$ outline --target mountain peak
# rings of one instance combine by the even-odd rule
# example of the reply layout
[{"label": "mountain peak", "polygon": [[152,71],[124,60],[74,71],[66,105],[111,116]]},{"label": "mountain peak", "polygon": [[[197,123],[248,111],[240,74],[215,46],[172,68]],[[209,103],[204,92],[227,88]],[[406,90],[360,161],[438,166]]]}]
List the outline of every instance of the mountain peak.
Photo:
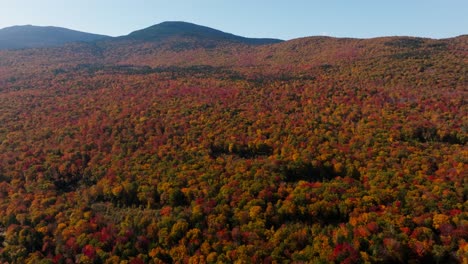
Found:
[{"label": "mountain peak", "polygon": [[141,30],[135,31],[124,37],[125,38],[134,40],[155,41],[159,41],[177,37],[183,37],[201,40],[210,40],[234,42],[248,44],[269,44],[281,42],[283,40],[275,39],[269,39],[247,38],[228,33],[208,27],[181,21],[166,21]]},{"label": "mountain peak", "polygon": [[162,23],[151,26],[147,28],[130,33],[128,36],[132,38],[141,39],[149,39],[153,40],[156,38],[162,38],[174,36],[204,36],[222,34],[226,34],[226,33],[206,27],[186,22],[176,21],[167,21]]}]

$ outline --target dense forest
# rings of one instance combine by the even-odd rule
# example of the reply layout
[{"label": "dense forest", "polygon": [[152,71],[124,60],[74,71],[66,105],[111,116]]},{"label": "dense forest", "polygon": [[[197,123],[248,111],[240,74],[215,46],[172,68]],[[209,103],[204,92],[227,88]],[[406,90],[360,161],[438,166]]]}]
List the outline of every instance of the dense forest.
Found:
[{"label": "dense forest", "polygon": [[467,95],[468,36],[439,40],[403,37],[378,38],[365,40],[312,37],[265,45],[176,37],[162,41],[118,40],[70,44],[63,47],[0,51],[0,263],[408,263],[467,263],[468,259]]}]

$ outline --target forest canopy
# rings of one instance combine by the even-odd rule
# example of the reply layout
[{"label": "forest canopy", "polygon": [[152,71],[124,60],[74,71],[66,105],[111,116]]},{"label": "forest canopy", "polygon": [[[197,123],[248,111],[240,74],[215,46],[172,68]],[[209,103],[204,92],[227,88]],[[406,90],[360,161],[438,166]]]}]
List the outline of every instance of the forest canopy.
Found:
[{"label": "forest canopy", "polygon": [[439,40],[413,38],[341,39],[318,37],[299,39],[276,44],[255,46],[239,43],[221,42],[207,48],[187,38],[184,49],[175,49],[182,39],[159,42],[112,42],[71,44],[63,47],[0,52],[0,261],[10,263],[407,263],[464,263],[468,260],[467,159],[467,63],[468,37]]}]

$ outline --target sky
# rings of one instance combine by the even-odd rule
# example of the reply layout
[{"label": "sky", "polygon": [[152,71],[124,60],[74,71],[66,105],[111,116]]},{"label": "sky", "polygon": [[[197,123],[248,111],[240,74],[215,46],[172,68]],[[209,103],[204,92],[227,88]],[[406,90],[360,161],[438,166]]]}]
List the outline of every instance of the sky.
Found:
[{"label": "sky", "polygon": [[414,36],[436,38],[448,38],[468,33],[468,0],[294,0],[146,0],[0,0],[0,28],[18,25],[58,26],[92,33],[119,36],[166,21],[184,21],[206,26],[245,37],[269,37],[287,40],[301,37],[321,35],[340,37],[369,38],[383,36]]}]

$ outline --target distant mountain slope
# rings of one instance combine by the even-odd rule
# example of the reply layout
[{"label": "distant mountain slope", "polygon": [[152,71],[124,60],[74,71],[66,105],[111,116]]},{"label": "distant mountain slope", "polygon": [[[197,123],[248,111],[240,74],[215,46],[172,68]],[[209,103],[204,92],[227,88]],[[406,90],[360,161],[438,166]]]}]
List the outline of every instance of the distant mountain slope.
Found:
[{"label": "distant mountain slope", "polygon": [[[251,74],[260,71],[274,76],[285,72],[306,75],[310,75],[318,69],[341,72],[350,65],[359,66],[362,72],[378,73],[380,79],[390,76],[386,67],[390,65],[398,65],[399,74],[411,72],[416,69],[415,75],[423,75],[428,78],[433,76],[432,72],[441,60],[458,61],[465,59],[468,45],[468,35],[445,39],[435,39],[408,37],[384,37],[368,39],[337,38],[320,36],[300,38],[287,41],[268,39],[248,39],[203,26],[182,22],[166,22],[133,32],[128,35],[115,38],[108,37],[97,41],[76,43],[47,49],[25,50],[4,50],[0,52],[0,70],[11,71],[26,63],[32,65],[54,64],[59,68],[73,68],[78,64],[101,65],[130,65],[146,67],[187,67],[201,65],[235,68],[240,71]],[[0,30],[0,43],[5,44],[1,39],[8,31],[19,31],[37,27],[25,26]],[[272,43],[268,45],[250,45],[246,43]]]},{"label": "distant mountain slope", "polygon": [[46,47],[59,46],[68,43],[82,41],[87,42],[105,38],[108,36],[87,33],[58,27],[46,27],[27,25],[25,26],[16,26],[0,29],[0,49],[14,49],[29,48]]},{"label": "distant mountain slope", "polygon": [[209,40],[228,41],[240,43],[257,45],[278,43],[283,41],[278,39],[260,38],[247,38],[220,31],[215,29],[186,22],[164,22],[141,30],[135,31],[126,36],[121,37],[121,39],[139,40],[148,41],[160,41],[176,37],[182,37],[200,40]]},{"label": "distant mountain slope", "polygon": [[[245,45],[241,43],[208,41],[190,41],[188,37],[178,37],[168,40],[151,42],[137,41],[107,41],[99,46],[105,48],[104,57],[105,64],[120,64],[156,67],[206,65],[218,67],[239,67],[244,69],[248,72],[253,72],[252,66],[264,72],[270,72],[274,74],[293,71],[308,74],[318,67],[339,70],[342,65],[348,66],[358,61],[362,67],[366,66],[366,71],[374,72],[373,68],[378,65],[385,72],[384,66],[402,64],[398,69],[403,70],[403,66],[428,68],[429,61],[448,57],[457,61],[466,55],[467,37],[463,36],[442,40],[408,37],[388,37],[368,39],[337,38],[316,36],[286,41],[270,45]],[[424,74],[430,74],[430,71],[424,71]],[[220,43],[214,46],[209,43]],[[200,43],[208,43],[208,45],[200,45]]]}]

